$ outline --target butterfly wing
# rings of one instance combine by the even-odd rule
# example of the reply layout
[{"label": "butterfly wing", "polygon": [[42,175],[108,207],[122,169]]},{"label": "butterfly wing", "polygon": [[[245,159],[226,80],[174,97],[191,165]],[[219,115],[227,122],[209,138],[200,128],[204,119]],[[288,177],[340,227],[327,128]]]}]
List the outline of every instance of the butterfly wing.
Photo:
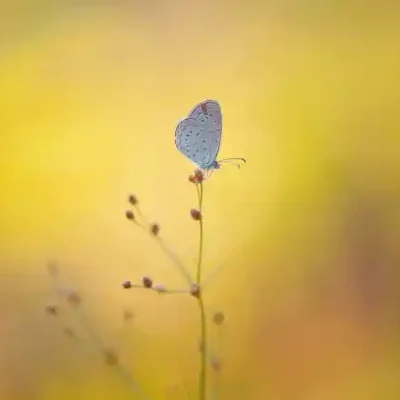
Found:
[{"label": "butterfly wing", "polygon": [[204,101],[196,105],[189,114],[188,117],[196,120],[203,123],[209,123],[211,122],[217,126],[222,126],[222,114],[220,106],[218,102],[214,100],[204,100]]},{"label": "butterfly wing", "polygon": [[208,169],[212,167],[219,151],[222,131],[222,115],[219,103],[213,100],[205,100],[194,107],[187,118],[183,119],[178,125],[175,132],[175,141],[177,149],[193,162],[203,169]]},{"label": "butterfly wing", "polygon": [[207,126],[191,118],[186,118],[179,122],[175,132],[175,143],[178,150],[184,155],[201,168],[206,168],[213,161],[209,149],[207,137]]},{"label": "butterfly wing", "polygon": [[196,105],[189,114],[189,118],[195,119],[199,123],[205,126],[205,138],[209,153],[209,163],[211,164],[215,161],[219,151],[221,141],[222,129],[222,115],[221,108],[218,102],[214,100],[204,100],[204,101]]}]

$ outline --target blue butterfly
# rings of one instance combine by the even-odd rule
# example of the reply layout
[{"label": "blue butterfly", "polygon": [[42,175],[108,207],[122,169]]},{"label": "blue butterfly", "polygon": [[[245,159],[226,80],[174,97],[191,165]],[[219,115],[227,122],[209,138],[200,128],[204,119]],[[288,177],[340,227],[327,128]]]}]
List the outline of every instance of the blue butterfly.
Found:
[{"label": "blue butterfly", "polygon": [[[245,162],[245,158],[233,158],[221,160],[216,160],[220,147],[222,131],[222,117],[221,108],[218,102],[213,100],[205,100],[194,107],[187,117],[181,120],[178,124],[175,131],[175,143],[178,150],[204,172],[208,175],[215,169],[220,169],[220,162],[231,162],[234,160]],[[239,167],[241,165],[235,164]]]}]

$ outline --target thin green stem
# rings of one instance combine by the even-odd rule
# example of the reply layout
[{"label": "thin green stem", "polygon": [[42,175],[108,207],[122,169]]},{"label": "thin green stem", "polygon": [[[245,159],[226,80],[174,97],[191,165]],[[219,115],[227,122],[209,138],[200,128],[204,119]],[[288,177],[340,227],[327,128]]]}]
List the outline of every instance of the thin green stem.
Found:
[{"label": "thin green stem", "polygon": [[[155,239],[161,249],[164,253],[172,262],[179,270],[179,271],[188,283],[190,286],[193,282],[191,277],[186,267],[177,254],[167,245],[165,241],[158,236],[152,235]],[[138,214],[147,226],[149,226],[148,220],[140,210],[137,204],[135,208]],[[138,221],[134,220],[135,223],[143,229],[146,230],[146,227],[140,223]]]},{"label": "thin green stem", "polygon": [[202,212],[203,190],[203,186],[201,182],[197,187],[198,197],[199,209],[201,217],[200,216],[199,224],[200,228],[199,243],[199,251],[197,269],[197,275],[196,282],[200,287],[201,282],[202,272],[202,268],[203,246],[203,217]]},{"label": "thin green stem", "polygon": [[204,303],[200,294],[198,302],[200,310],[201,334],[201,341],[200,345],[201,353],[200,369],[199,376],[199,400],[205,400],[206,398],[207,375],[206,371],[207,363],[207,354],[206,331],[206,319]]},{"label": "thin green stem", "polygon": [[[212,400],[219,400],[221,396],[221,372],[219,368],[215,368],[214,379],[214,395]],[[217,339],[218,357],[217,362],[221,364],[222,350],[222,336],[223,326],[219,326],[218,328]]]},{"label": "thin green stem", "polygon": [[[144,400],[148,400],[148,398],[139,386],[137,382],[129,371],[123,366],[122,366],[119,361],[114,365],[112,366],[113,368],[119,376],[132,391],[134,392],[138,399]],[[83,311],[75,307],[74,306],[74,310],[78,319],[80,320],[81,324],[86,330],[92,339],[96,341],[100,349],[105,350],[107,347],[98,332],[93,328],[86,315]]]},{"label": "thin green stem", "polygon": [[156,240],[161,249],[164,253],[175,265],[179,270],[179,271],[189,284],[189,285],[192,284],[192,279],[184,264],[180,259],[175,252],[172,251],[160,237],[155,237]]},{"label": "thin green stem", "polygon": [[199,377],[199,391],[198,396],[199,400],[206,400],[207,374],[207,354],[206,331],[206,320],[205,309],[201,289],[201,280],[203,249],[203,241],[204,237],[203,228],[202,201],[203,203],[203,186],[202,183],[196,186],[197,190],[200,215],[201,215],[199,222],[200,231],[199,238],[199,249],[197,269],[197,276],[196,283],[200,289],[200,293],[198,297],[198,301],[200,312],[200,351],[201,355]]}]

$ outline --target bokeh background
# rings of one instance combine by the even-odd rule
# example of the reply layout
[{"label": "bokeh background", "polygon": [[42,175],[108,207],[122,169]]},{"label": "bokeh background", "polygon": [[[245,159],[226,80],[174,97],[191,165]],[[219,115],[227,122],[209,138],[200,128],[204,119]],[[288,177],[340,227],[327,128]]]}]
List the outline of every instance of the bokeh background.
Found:
[{"label": "bokeh background", "polygon": [[[46,316],[42,308],[54,299],[54,290],[45,267],[49,260],[58,261],[66,286],[79,289],[90,326],[110,346],[118,350],[122,361],[153,399],[183,399],[195,394],[198,364],[198,315],[195,301],[186,295],[160,296],[151,292],[122,290],[120,283],[127,278],[137,282],[144,274],[171,287],[184,288],[184,280],[150,237],[124,218],[128,193],[137,194],[143,213],[161,225],[161,234],[194,270],[199,232],[188,211],[196,204],[196,192],[186,178],[194,167],[174,148],[174,125],[205,97],[220,100],[224,115],[224,129],[220,157],[247,157],[248,163],[241,171],[230,165],[218,171],[205,184],[205,275],[222,266],[205,290],[208,313],[223,310],[227,319],[221,328],[210,325],[210,347],[223,360],[220,376],[210,373],[211,385],[219,387],[221,399],[290,400],[392,400],[400,398],[400,254],[399,13],[395,2],[329,1],[240,1],[128,0],[87,2],[67,1],[0,4],[0,160],[1,170],[0,223],[0,399],[134,399],[127,385],[101,358],[101,345],[82,330],[81,320],[65,311],[59,319]],[[61,329],[72,326],[80,340],[68,340]],[[123,322],[124,309],[135,314],[131,322]]]}]

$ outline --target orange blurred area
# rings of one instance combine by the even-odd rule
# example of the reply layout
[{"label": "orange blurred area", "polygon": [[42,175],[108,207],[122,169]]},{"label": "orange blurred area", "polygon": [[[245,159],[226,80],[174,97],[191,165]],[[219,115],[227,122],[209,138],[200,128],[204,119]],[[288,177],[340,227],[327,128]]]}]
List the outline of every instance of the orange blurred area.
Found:
[{"label": "orange blurred area", "polygon": [[[227,164],[204,183],[204,276],[212,276],[204,292],[209,324],[209,351],[222,357],[219,373],[209,368],[209,399],[300,400],[398,400],[400,396],[400,246],[400,216],[399,23],[398,6],[388,3],[267,1],[146,1],[87,3],[68,1],[0,5],[0,165],[2,188],[0,210],[0,399],[135,399],[131,384],[114,365],[114,352],[151,399],[195,399],[199,365],[199,316],[195,300],[187,294],[165,295],[139,289],[122,290],[121,281],[139,282],[144,275],[170,288],[186,288],[184,279],[151,237],[125,218],[129,193],[135,193],[144,216],[160,225],[160,234],[195,274],[199,230],[189,213],[196,204],[196,190],[187,178],[194,166],[174,148],[175,124],[203,99],[218,99],[223,110],[223,136],[219,158],[245,157],[248,163],[239,170]],[[59,264],[61,285],[79,291],[83,309],[76,314],[64,307],[54,319],[43,310],[57,298],[46,265],[54,259]],[[222,309],[226,319],[221,327],[212,323],[212,314]]]}]

